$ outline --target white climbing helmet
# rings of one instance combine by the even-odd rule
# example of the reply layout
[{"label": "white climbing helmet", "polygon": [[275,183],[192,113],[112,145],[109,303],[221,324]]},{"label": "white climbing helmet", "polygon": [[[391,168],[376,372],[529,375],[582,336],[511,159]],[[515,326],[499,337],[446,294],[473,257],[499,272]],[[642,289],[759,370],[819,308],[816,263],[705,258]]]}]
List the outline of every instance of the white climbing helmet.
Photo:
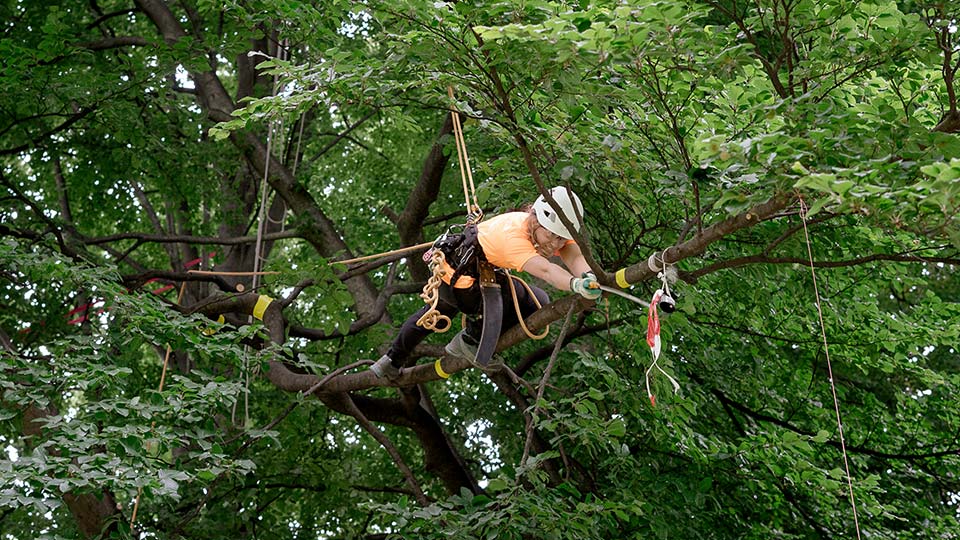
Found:
[{"label": "white climbing helmet", "polygon": [[[566,239],[572,239],[572,235],[548,201],[541,195],[536,200],[533,205],[539,224],[549,231]],[[578,233],[582,224],[576,215],[583,216],[583,206],[577,195],[563,187],[557,187],[551,188],[550,193],[567,219],[574,224],[575,229]]]}]

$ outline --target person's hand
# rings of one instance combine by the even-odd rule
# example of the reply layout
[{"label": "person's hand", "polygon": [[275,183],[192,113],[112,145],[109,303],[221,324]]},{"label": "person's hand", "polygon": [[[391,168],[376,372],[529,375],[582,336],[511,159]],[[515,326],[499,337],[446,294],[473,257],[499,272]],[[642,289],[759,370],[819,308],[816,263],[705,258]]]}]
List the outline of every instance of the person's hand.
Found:
[{"label": "person's hand", "polygon": [[599,289],[597,280],[593,273],[586,272],[579,278],[571,278],[570,283],[570,287],[572,291],[590,300],[595,300],[601,297],[602,291]]}]

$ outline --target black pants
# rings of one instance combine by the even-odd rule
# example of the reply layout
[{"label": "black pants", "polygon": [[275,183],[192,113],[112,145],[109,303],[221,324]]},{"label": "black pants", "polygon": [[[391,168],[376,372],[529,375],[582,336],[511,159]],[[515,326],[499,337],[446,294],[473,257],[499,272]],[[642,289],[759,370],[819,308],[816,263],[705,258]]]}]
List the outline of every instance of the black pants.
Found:
[{"label": "black pants", "polygon": [[[468,288],[454,288],[442,283],[439,289],[438,311],[452,320],[459,313],[465,313],[467,317],[466,334],[469,342],[479,343],[483,325],[482,317],[483,305],[479,282]],[[415,324],[431,306],[425,305],[403,323],[397,336],[392,343],[387,353],[396,367],[404,367],[412,349],[433,332]],[[503,303],[503,314],[501,324],[501,334],[519,323],[506,276],[497,276]],[[525,319],[538,309],[534,299],[516,277],[512,277],[521,313]],[[550,302],[546,292],[539,288],[531,285],[531,289],[542,306]]]}]

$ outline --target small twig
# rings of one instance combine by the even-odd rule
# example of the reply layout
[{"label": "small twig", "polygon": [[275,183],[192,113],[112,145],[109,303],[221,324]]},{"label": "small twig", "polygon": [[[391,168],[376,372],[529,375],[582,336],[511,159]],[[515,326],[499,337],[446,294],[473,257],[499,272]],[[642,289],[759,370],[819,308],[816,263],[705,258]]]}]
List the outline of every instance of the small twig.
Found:
[{"label": "small twig", "polygon": [[541,411],[539,404],[554,364],[559,352],[563,345],[564,337],[568,328],[572,314],[577,304],[572,302],[566,315],[554,348],[543,375],[541,379],[534,403],[534,410],[528,419],[523,455],[520,462],[522,466],[526,463],[532,443],[536,420],[537,413]]},{"label": "small twig", "polygon": [[536,391],[534,387],[528,382],[524,379],[518,375],[508,366],[505,363],[502,367],[502,369],[509,377],[513,383],[524,387],[529,393],[532,396],[536,395]]},{"label": "small twig", "polygon": [[410,468],[405,462],[397,449],[386,435],[369,421],[355,403],[349,393],[344,393],[344,400],[348,413],[355,418],[367,432],[377,440],[388,452],[404,476],[414,495],[420,505],[425,507],[430,504],[423,492],[416,480]]},{"label": "small twig", "polygon": [[311,395],[318,390],[330,380],[336,376],[351,369],[365,365],[369,365],[375,363],[369,360],[362,360],[343,366],[331,372],[325,376],[317,383],[304,393],[304,397]]},{"label": "small twig", "polygon": [[285,308],[291,304],[307,287],[312,286],[315,282],[315,280],[311,278],[310,278],[299,281],[293,288],[289,295],[279,300],[278,301],[281,308]]}]

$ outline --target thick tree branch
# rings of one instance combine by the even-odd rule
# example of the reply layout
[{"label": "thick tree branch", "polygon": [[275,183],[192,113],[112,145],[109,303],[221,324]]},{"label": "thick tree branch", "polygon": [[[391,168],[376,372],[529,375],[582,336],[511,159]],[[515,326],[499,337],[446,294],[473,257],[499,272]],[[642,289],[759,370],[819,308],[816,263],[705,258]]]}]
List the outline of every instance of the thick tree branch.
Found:
[{"label": "thick tree branch", "polygon": [[[935,257],[921,256],[908,253],[900,253],[896,254],[877,254],[845,260],[833,261],[814,261],[814,268],[835,268],[856,266],[878,261],[924,263],[941,263],[953,265],[960,265],[960,258],[952,257]],[[693,282],[706,275],[725,269],[736,268],[752,264],[797,264],[809,266],[809,260],[799,257],[771,257],[764,255],[753,255],[721,261],[694,271],[683,273],[681,277],[686,280]]]},{"label": "thick tree branch", "polygon": [[[714,242],[739,230],[751,227],[764,220],[786,207],[792,199],[790,194],[780,192],[769,199],[738,215],[729,218],[706,228],[700,233],[684,243],[667,248],[662,255],[664,261],[673,264],[681,260],[701,254]],[[655,277],[657,272],[649,268],[646,260],[624,269],[624,277],[628,283],[637,283]],[[613,275],[605,275],[604,280],[608,283],[613,281]]]},{"label": "thick tree branch", "polygon": [[[162,244],[169,243],[177,243],[223,245],[238,245],[255,244],[256,236],[223,237],[219,236],[200,236],[169,234],[156,234],[130,232],[126,233],[120,233],[99,237],[87,237],[82,242],[87,245],[96,245],[110,243],[125,240],[135,240]],[[292,238],[300,238],[301,236],[295,228],[283,231],[264,234],[262,239],[269,241]]]}]

